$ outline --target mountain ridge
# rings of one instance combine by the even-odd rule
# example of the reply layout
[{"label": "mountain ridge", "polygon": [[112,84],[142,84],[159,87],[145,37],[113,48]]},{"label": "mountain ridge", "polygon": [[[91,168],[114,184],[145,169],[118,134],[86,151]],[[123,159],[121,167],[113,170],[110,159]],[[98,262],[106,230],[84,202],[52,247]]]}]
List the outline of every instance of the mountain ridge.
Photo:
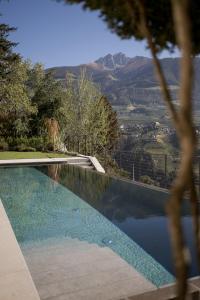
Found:
[{"label": "mountain ridge", "polygon": [[[140,104],[146,104],[148,105],[158,103],[158,104],[163,103],[162,95],[161,94],[159,84],[155,75],[153,63],[151,58],[141,56],[129,57],[121,52],[114,54],[109,54],[99,58],[93,62],[76,66],[69,66],[57,67],[46,69],[53,72],[55,78],[59,80],[64,80],[68,72],[72,73],[76,79],[83,67],[91,78],[96,83],[101,87],[102,92],[106,95],[113,106],[119,105]],[[171,93],[174,100],[176,100],[179,87],[179,64],[180,58],[177,57],[173,58],[164,58],[160,59],[161,64],[168,84],[171,88]],[[195,73],[194,96],[195,102],[199,103],[198,99],[200,98],[200,58],[195,58]]]}]

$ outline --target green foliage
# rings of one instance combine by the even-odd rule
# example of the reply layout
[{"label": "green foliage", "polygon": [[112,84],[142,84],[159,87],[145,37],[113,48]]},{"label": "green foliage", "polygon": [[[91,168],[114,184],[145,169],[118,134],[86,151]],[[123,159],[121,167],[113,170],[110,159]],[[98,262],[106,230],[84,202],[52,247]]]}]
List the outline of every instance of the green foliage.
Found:
[{"label": "green foliage", "polygon": [[[46,75],[44,71],[44,76],[41,76],[37,87],[35,85],[35,92],[32,98],[32,102],[37,108],[37,114],[32,119],[31,124],[32,130],[32,134],[39,134],[44,131],[44,120],[47,118],[54,118],[59,121],[61,127],[62,125],[62,108],[64,100],[64,92],[61,83],[56,81],[53,77],[51,73],[47,73]],[[34,71],[41,73],[41,69]],[[39,73],[34,75],[39,76]],[[31,83],[29,78],[29,84]]]},{"label": "green foliage", "polygon": [[36,149],[32,147],[24,145],[24,144],[21,145],[16,147],[15,150],[21,152],[36,152]]},{"label": "green foliage", "polygon": [[8,144],[5,140],[4,138],[0,138],[0,151],[5,151],[9,149],[9,145]]},{"label": "green foliage", "polygon": [[101,95],[99,88],[88,78],[84,69],[76,81],[68,73],[66,81],[66,89],[65,112],[66,116],[65,123],[65,129],[64,134],[68,137],[72,137],[73,141],[77,144],[79,149],[83,147],[86,153],[90,154],[90,147],[97,153],[104,151],[106,149],[112,149],[116,144],[119,134],[119,128],[116,114],[113,110],[107,99]]},{"label": "green foliage", "polygon": [[[2,140],[5,141],[7,143],[8,147],[9,150],[26,151],[21,149],[23,148],[27,148],[25,149],[32,148],[30,151],[36,151],[34,149],[38,150],[39,151],[44,151],[48,149],[48,139],[44,137],[31,137],[24,136],[19,137],[8,137]],[[1,139],[0,142],[1,144]],[[30,150],[25,150],[28,151]]]},{"label": "green foliage", "polygon": [[14,31],[17,29],[16,28],[8,26],[7,24],[0,24],[0,57],[1,61],[0,66],[0,76],[1,82],[7,80],[12,73],[12,67],[20,58],[18,54],[12,52],[12,48],[16,46],[17,44],[12,42],[8,40],[9,33]]},{"label": "green foliage", "polygon": [[66,154],[57,153],[43,152],[37,151],[31,152],[27,152],[9,151],[4,151],[0,152],[0,160],[15,159],[32,159],[37,158],[35,159],[42,158],[57,158],[59,157],[66,158]]},{"label": "green foliage", "polygon": [[12,52],[12,47],[16,44],[10,42],[7,38],[10,31],[13,31],[13,29],[6,25],[0,23],[0,62],[1,60],[0,69],[0,135],[11,135],[17,136],[22,135],[28,132],[28,119],[30,115],[36,113],[36,109],[31,103],[30,99],[27,94],[26,86],[25,82],[27,79],[27,68],[25,63],[21,61],[20,57],[16,54]]},{"label": "green foliage", "polygon": [[140,177],[139,180],[141,182],[146,183],[144,184],[155,185],[159,185],[157,184],[156,183],[152,178],[151,180],[151,177],[147,175],[144,175]]},{"label": "green foliage", "polygon": [[[55,146],[50,139],[50,131],[54,128],[49,128],[48,124],[57,124],[57,144],[61,143],[67,136],[78,137],[78,143],[82,147],[84,143],[85,139],[91,138],[96,145],[95,152],[99,153],[104,149],[112,149],[115,145],[118,138],[119,132],[116,114],[113,110],[107,99],[103,97],[99,89],[86,74],[86,70],[82,70],[80,76],[76,79],[72,78],[70,74],[67,75],[65,84],[55,80],[51,72],[46,72],[41,64],[32,65],[29,61],[23,62],[18,55],[12,54],[12,47],[14,44],[8,41],[7,38],[10,28],[6,27],[2,31],[3,43],[6,43],[5,52],[0,53],[0,59],[8,58],[13,56],[13,59],[7,60],[9,68],[8,76],[2,71],[4,77],[0,82],[0,136],[9,137],[2,142],[1,149],[7,148],[6,142],[10,149],[24,151],[45,150],[43,149],[53,150]],[[83,148],[77,150],[81,152]]]},{"label": "green foliage", "polygon": [[101,137],[103,137],[104,141],[104,147],[106,147],[106,149],[111,150],[115,147],[118,141],[119,137],[119,126],[117,118],[117,112],[113,111],[112,107],[105,96],[102,96],[97,103],[96,118],[99,121],[94,121],[95,129],[96,129],[99,136],[99,138],[97,134],[97,140]]},{"label": "green foliage", "polygon": [[46,146],[48,142],[48,138],[40,136],[36,136],[34,137],[29,137],[28,140],[28,145],[31,147],[36,149],[37,150],[42,151],[43,149],[43,151],[47,148]]},{"label": "green foliage", "polygon": [[46,134],[43,124],[45,117],[60,119],[61,115],[58,111],[62,105],[63,93],[63,89],[59,82],[55,81],[50,73],[46,74],[41,64],[35,64],[33,67],[30,62],[23,62],[19,56],[12,52],[12,47],[16,45],[8,40],[8,36],[9,32],[15,29],[3,24],[0,24],[0,59],[1,63],[0,68],[0,135],[18,137],[28,135],[30,136],[35,135]]},{"label": "green foliage", "polygon": [[72,77],[68,72],[66,79],[65,101],[65,105],[62,111],[65,117],[66,135],[73,136],[82,136],[88,133],[90,126],[90,118],[93,113],[95,105],[95,101],[101,96],[100,92],[96,85],[88,78],[84,69],[82,69],[79,77],[75,81]]},{"label": "green foliage", "polygon": [[31,62],[27,61],[26,62],[28,77],[26,83],[27,88],[29,95],[29,97],[33,98],[36,92],[37,92],[39,87],[41,86],[43,81],[45,77],[45,73],[43,65],[39,63],[37,63],[34,65],[31,64]]},{"label": "green foliage", "polygon": [[105,170],[107,174],[114,176],[123,177],[130,179],[130,174],[126,171],[119,167],[116,161],[113,159],[111,155],[113,153],[106,152],[103,156],[102,153],[98,154],[97,155],[97,159],[98,159]]}]

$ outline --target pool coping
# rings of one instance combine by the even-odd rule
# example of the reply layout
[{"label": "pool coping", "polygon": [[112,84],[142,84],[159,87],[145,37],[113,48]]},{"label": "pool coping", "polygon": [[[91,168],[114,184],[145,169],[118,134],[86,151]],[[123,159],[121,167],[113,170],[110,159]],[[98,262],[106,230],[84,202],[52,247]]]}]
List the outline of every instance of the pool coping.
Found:
[{"label": "pool coping", "polygon": [[[159,288],[153,291],[148,292],[144,292],[144,293],[132,296],[127,297],[120,300],[153,300],[157,299],[164,300],[176,300],[178,299],[177,294],[177,288],[176,284],[169,284],[171,285],[166,285]],[[187,282],[188,284],[188,289],[186,297],[186,299],[196,300],[199,299],[200,295],[200,276],[194,276],[196,277],[189,278]]]},{"label": "pool coping", "polygon": [[3,204],[0,198],[0,225],[1,229],[0,234],[0,288],[0,299],[7,300],[40,300],[40,298],[23,255],[19,246],[7,215],[4,208]]},{"label": "pool coping", "polygon": [[75,160],[80,158],[78,157],[69,157],[67,158],[52,158],[30,159],[16,159],[0,160],[0,166],[13,165],[35,164],[46,163],[66,163],[71,161],[69,160]]},{"label": "pool coping", "polygon": [[63,163],[78,162],[79,160],[85,158],[89,160],[95,169],[95,171],[102,173],[105,173],[105,171],[96,157],[91,156],[87,156],[83,155],[79,154],[81,155],[63,158],[54,158],[28,159],[16,159],[0,160],[0,166],[19,165],[39,164],[52,163],[50,164]]}]

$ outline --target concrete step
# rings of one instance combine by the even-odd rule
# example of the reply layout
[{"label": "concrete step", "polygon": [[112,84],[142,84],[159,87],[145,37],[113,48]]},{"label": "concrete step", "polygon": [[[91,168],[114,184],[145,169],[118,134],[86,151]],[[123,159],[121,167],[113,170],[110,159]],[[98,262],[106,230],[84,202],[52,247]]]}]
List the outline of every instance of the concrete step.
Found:
[{"label": "concrete step", "polygon": [[91,163],[90,159],[83,157],[77,157],[79,158],[70,159],[68,162],[69,165],[72,165],[81,167],[85,169],[89,169],[93,170],[95,169],[92,163]]},{"label": "concrete step", "polygon": [[89,159],[88,161],[78,162],[69,162],[68,164],[78,165],[82,166],[83,165],[92,165]]},{"label": "concrete step", "polygon": [[94,170],[94,166],[90,165],[80,165],[81,168]]},{"label": "concrete step", "polygon": [[67,159],[68,163],[78,163],[87,162],[90,160],[87,158],[83,158],[85,157],[81,158],[83,157],[71,157],[73,158],[69,158]]},{"label": "concrete step", "polygon": [[88,165],[80,164],[76,164],[70,163],[69,165],[80,167],[85,169],[89,169],[94,170],[95,169],[93,165]]}]

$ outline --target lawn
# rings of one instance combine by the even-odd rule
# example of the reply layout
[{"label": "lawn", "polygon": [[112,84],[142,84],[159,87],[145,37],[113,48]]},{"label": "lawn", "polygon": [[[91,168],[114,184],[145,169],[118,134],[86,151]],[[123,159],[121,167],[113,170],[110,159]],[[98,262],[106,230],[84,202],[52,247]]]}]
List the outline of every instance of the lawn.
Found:
[{"label": "lawn", "polygon": [[0,160],[15,159],[31,159],[48,158],[66,158],[67,156],[67,155],[59,153],[55,153],[37,152],[20,152],[10,151],[6,151],[4,152],[0,152]]}]

